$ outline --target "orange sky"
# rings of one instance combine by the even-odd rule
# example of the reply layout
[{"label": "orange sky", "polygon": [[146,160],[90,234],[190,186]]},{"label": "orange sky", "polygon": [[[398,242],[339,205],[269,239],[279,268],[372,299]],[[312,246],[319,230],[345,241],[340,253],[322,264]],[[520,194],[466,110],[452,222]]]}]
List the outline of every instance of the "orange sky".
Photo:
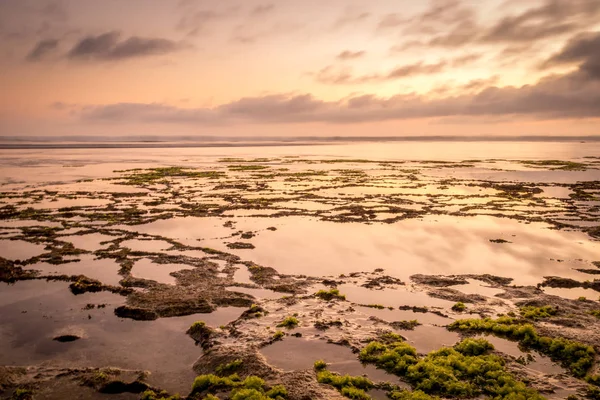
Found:
[{"label": "orange sky", "polygon": [[107,0],[1,0],[0,11],[0,135],[137,135],[148,134],[281,135],[413,135],[442,134],[587,135],[600,133],[600,3],[596,0],[436,0],[420,2],[409,0],[284,0],[274,1],[236,0]]}]

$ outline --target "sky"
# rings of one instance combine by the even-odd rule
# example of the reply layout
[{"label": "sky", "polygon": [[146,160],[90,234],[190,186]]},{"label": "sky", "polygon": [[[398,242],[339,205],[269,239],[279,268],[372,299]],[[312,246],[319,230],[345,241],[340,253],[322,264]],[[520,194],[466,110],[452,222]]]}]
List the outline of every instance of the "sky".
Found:
[{"label": "sky", "polygon": [[0,0],[0,136],[110,135],[321,136],[490,135],[600,135],[600,0],[126,0]]}]

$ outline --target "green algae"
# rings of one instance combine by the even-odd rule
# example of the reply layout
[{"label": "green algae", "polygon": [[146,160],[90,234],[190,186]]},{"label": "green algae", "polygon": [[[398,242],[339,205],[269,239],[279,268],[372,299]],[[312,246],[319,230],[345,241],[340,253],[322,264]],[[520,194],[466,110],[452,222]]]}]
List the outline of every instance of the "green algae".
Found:
[{"label": "green algae", "polygon": [[508,317],[501,317],[495,320],[489,318],[481,319],[476,319],[458,320],[449,325],[447,329],[465,332],[479,332],[490,333],[517,341],[526,348],[531,348],[539,351],[559,361],[573,373],[577,377],[584,377],[594,363],[595,351],[593,347],[582,343],[562,338],[554,338],[539,335],[533,325]]},{"label": "green algae", "polygon": [[298,326],[299,325],[299,321],[296,317],[292,316],[288,316],[279,323],[278,322],[277,327],[283,327],[288,329],[292,329]]},{"label": "green algae", "polygon": [[315,296],[323,300],[330,301],[335,299],[344,301],[346,299],[345,295],[341,294],[340,293],[338,289],[332,289],[328,290],[319,290],[319,291],[315,293]]},{"label": "green algae", "polygon": [[243,362],[241,359],[237,359],[227,364],[222,364],[218,366],[215,370],[215,374],[219,376],[231,375],[231,374],[237,370],[242,366]]},{"label": "green algae", "polygon": [[214,393],[226,391],[230,392],[227,398],[233,400],[270,400],[272,399],[279,400],[287,398],[287,391],[285,387],[281,385],[276,385],[270,388],[265,385],[265,381],[261,378],[256,376],[249,376],[242,380],[236,373],[227,377],[219,377],[215,375],[209,374],[207,375],[201,375],[195,378],[192,387],[192,395],[208,392],[206,398]]},{"label": "green algae", "polygon": [[[370,343],[360,352],[359,359],[367,363],[373,363],[378,367],[396,375],[403,377],[415,390],[420,391],[426,395],[439,395],[445,397],[469,398],[483,395],[495,398],[516,399],[544,399],[538,393],[513,377],[506,369],[504,359],[488,352],[494,348],[490,343],[484,340],[467,339],[457,344],[454,348],[443,348],[432,352],[423,357],[418,356],[415,348],[404,342],[383,343],[375,341]],[[424,398],[421,393],[395,392],[394,396],[399,399]]]},{"label": "green algae", "polygon": [[135,170],[121,171],[115,171],[129,173],[117,179],[123,180],[120,184],[141,186],[158,183],[164,181],[168,178],[202,178],[217,179],[225,176],[225,173],[221,171],[198,171],[180,167],[162,167],[143,170],[139,169]]},{"label": "green algae", "polygon": [[536,307],[532,306],[524,306],[519,309],[522,317],[528,319],[537,320],[549,318],[556,315],[558,311],[557,307],[547,306]]},{"label": "green algae", "polygon": [[588,165],[581,163],[569,161],[555,160],[548,160],[532,161],[528,160],[526,161],[520,161],[520,163],[528,166],[537,167],[551,167],[550,169],[554,170],[577,171],[585,171]]}]

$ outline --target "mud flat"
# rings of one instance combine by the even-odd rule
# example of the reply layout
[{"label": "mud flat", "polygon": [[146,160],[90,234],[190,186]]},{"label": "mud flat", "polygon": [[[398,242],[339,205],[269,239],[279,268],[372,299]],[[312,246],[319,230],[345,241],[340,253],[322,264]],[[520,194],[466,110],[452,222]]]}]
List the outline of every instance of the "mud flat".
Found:
[{"label": "mud flat", "polygon": [[334,157],[315,154],[223,155],[211,148],[205,156],[178,163],[173,159],[118,162],[113,158],[98,166],[63,167],[60,157],[40,160],[49,171],[25,181],[3,179],[0,194],[0,399],[96,398],[135,399],[365,399],[494,398],[521,399],[600,398],[600,301],[600,161],[594,157],[571,159],[413,159]]}]

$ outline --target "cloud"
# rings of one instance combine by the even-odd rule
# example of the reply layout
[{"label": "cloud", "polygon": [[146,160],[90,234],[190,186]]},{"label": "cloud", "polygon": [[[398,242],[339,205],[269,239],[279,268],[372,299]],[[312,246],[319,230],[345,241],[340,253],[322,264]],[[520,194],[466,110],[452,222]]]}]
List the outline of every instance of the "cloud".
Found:
[{"label": "cloud", "polygon": [[[318,82],[326,84],[345,85],[361,84],[377,82],[383,82],[405,78],[417,75],[430,75],[442,72],[449,68],[460,67],[473,62],[481,58],[481,54],[468,54],[449,60],[442,60],[438,62],[428,64],[423,62],[419,62],[411,64],[401,65],[386,73],[354,76],[350,68],[346,67],[338,68],[332,65],[326,67],[314,74]],[[338,54],[338,58],[343,55],[342,59],[347,59],[356,53],[346,52]]]},{"label": "cloud", "polygon": [[447,33],[433,37],[428,43],[429,46],[456,47],[460,47],[473,41],[477,37],[480,32],[480,26],[475,21],[468,19],[469,20],[462,21],[455,26]]},{"label": "cloud", "polygon": [[215,118],[214,113],[209,110],[198,109],[190,110],[154,103],[145,104],[137,103],[119,103],[103,106],[85,107],[81,112],[82,117],[86,120],[101,121],[124,122],[139,122],[152,123],[156,122],[167,123],[208,123]]},{"label": "cloud", "polygon": [[499,76],[496,75],[491,77],[483,79],[475,79],[470,81],[465,84],[461,85],[460,88],[463,91],[479,91],[492,86],[496,84],[499,80]]},{"label": "cloud", "polygon": [[69,14],[67,4],[65,0],[0,0],[0,38],[3,40],[28,40],[39,39],[40,36],[49,36],[58,37],[68,30],[68,20]]},{"label": "cloud", "polygon": [[254,16],[262,16],[273,11],[275,9],[275,5],[271,3],[267,4],[265,4],[259,5],[252,9],[251,11],[251,15]]},{"label": "cloud", "polygon": [[354,76],[348,67],[338,68],[330,65],[318,71],[315,75],[317,81],[324,84],[343,85],[351,85],[382,82],[404,78],[417,75],[423,75],[439,73],[445,69],[448,64],[445,60],[434,64],[426,64],[421,62],[399,66],[384,74],[375,74]]},{"label": "cloud", "polygon": [[336,57],[339,60],[350,60],[359,58],[363,57],[366,53],[365,51],[357,51],[353,52],[353,51],[346,50],[338,54]]},{"label": "cloud", "polygon": [[447,66],[447,62],[443,61],[437,63],[431,64],[427,64],[420,62],[418,63],[400,66],[391,71],[386,75],[384,76],[384,80],[396,79],[401,78],[417,75],[430,74],[434,74],[440,72]]},{"label": "cloud", "polygon": [[184,48],[181,44],[167,39],[157,38],[145,38],[134,36],[128,38],[124,40],[120,40],[120,33],[113,31],[96,36],[88,36],[80,40],[67,54],[68,58],[73,59],[96,60],[113,61],[166,54],[174,52]]},{"label": "cloud", "polygon": [[344,13],[334,24],[334,29],[342,28],[348,26],[353,26],[357,24],[361,23],[365,21],[371,17],[371,13],[362,11],[351,10],[347,9]]},{"label": "cloud", "polygon": [[35,62],[39,61],[43,59],[53,52],[58,48],[59,41],[54,39],[45,39],[47,40],[42,40],[38,42],[26,57],[26,61]]},{"label": "cloud", "polygon": [[218,19],[222,17],[215,12],[211,10],[198,10],[190,13],[186,13],[179,21],[176,27],[178,31],[184,31],[187,35],[191,36],[195,36],[202,32],[204,32],[209,24]]},{"label": "cloud", "polygon": [[[496,44],[526,44],[531,45],[537,41],[545,40],[567,34],[580,32],[596,24],[600,16],[600,0],[545,0],[535,1],[536,5],[525,9],[513,15],[507,15],[487,25],[482,24],[477,18],[476,8],[465,4],[459,0],[434,0],[428,9],[412,18],[406,20],[396,19],[397,26],[403,26],[403,36],[418,35],[419,39],[412,39],[402,46],[395,46],[396,50],[420,46],[460,47],[469,44],[487,45]],[[506,0],[500,9],[506,10],[514,9],[514,0]]]},{"label": "cloud", "polygon": [[[213,108],[185,109],[159,104],[122,104],[99,106],[83,110],[81,116],[85,119],[112,122],[181,123],[204,124],[248,122],[253,123],[300,123],[307,122],[350,123],[406,119],[472,116],[520,116],[532,119],[588,118],[600,117],[600,82],[595,75],[590,75],[585,66],[590,57],[587,57],[578,70],[564,75],[550,75],[534,85],[501,88],[489,86],[493,81],[473,81],[465,85],[465,89],[476,90],[476,92],[438,98],[412,94],[401,94],[386,98],[370,95],[354,96],[337,101],[322,101],[308,94],[297,95],[283,94],[245,98]],[[572,47],[565,47],[565,55],[569,52]]]},{"label": "cloud", "polygon": [[[372,95],[357,95],[337,101],[326,101],[318,99],[309,94],[281,94],[245,98],[213,108],[185,109],[163,104],[133,104],[129,103],[90,107],[82,110],[80,115],[85,120],[116,122],[211,124],[256,123],[297,123],[320,122],[341,124],[419,118],[429,118],[490,116],[497,117],[519,116],[530,119],[600,118],[600,80],[595,80],[581,67],[578,71],[562,75],[550,75],[536,84],[519,87],[487,87],[474,93],[436,98],[413,94],[402,94],[385,98]],[[472,82],[473,89],[486,82]]]},{"label": "cloud", "polygon": [[69,15],[68,11],[67,6],[63,0],[53,0],[41,5],[40,10],[41,14],[46,18],[50,18],[57,21],[63,22],[67,20]]},{"label": "cloud", "polygon": [[579,35],[569,40],[563,49],[548,59],[543,65],[543,67],[551,67],[556,65],[567,64],[580,63],[579,67],[579,71],[594,79],[600,79],[600,32],[592,32]]},{"label": "cloud", "polygon": [[258,26],[255,24],[243,24],[236,27],[233,32],[232,41],[242,44],[253,44],[259,41],[267,38],[278,37],[300,31],[305,28],[304,24],[288,21],[290,22],[278,22],[268,26]]},{"label": "cloud", "polygon": [[596,22],[600,12],[600,2],[596,0],[547,0],[540,6],[528,9],[517,15],[505,17],[499,21],[486,32],[481,39],[484,42],[525,42],[547,38],[578,30]]},{"label": "cloud", "polygon": [[481,59],[482,55],[480,54],[469,54],[455,58],[449,62],[454,67],[458,67],[470,64]]},{"label": "cloud", "polygon": [[381,31],[389,29],[399,27],[397,26],[405,25],[407,21],[406,19],[402,18],[396,13],[390,13],[383,16],[378,24],[377,29]]}]

